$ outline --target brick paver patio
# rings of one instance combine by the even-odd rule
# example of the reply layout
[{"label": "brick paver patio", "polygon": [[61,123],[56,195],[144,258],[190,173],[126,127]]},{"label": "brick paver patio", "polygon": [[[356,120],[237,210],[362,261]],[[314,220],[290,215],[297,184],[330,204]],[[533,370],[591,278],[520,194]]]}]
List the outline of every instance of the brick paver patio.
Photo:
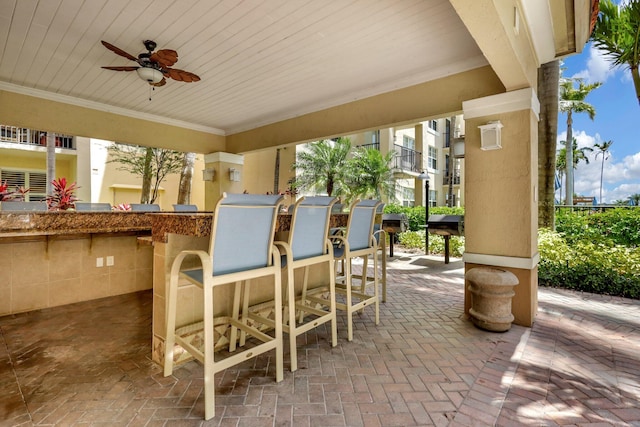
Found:
[{"label": "brick paver patio", "polygon": [[202,367],[193,361],[177,369],[172,377],[164,378],[159,367],[150,362],[151,292],[144,292],[0,318],[0,425],[217,426],[462,426],[555,425],[610,426],[640,425],[640,301],[541,288],[539,313],[533,329],[515,326],[507,333],[490,333],[475,328],[463,313],[463,265],[458,259],[446,266],[438,257],[398,254],[389,264],[388,302],[381,305],[381,324],[374,326],[371,308],[355,318],[354,342],[346,342],[345,317],[339,312],[339,345],[331,349],[325,328],[306,335],[300,343],[299,368],[294,374],[288,371],[288,356],[285,344],[285,380],[275,384],[271,357],[260,358],[216,376],[216,418],[203,422]]}]

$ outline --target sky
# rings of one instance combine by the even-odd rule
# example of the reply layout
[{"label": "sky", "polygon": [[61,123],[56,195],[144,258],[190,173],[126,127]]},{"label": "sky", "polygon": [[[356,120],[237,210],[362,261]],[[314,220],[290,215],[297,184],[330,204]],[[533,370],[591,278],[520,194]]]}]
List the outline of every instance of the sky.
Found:
[{"label": "sky", "polygon": [[[597,153],[598,149],[588,154],[589,164],[581,162],[575,171],[575,193],[582,196],[594,196],[600,203],[611,203],[617,200],[627,200],[631,194],[640,192],[640,108],[628,67],[611,68],[611,64],[603,54],[589,43],[581,53],[564,59],[561,71],[563,77],[583,78],[586,83],[601,82],[602,86],[592,91],[585,100],[595,108],[596,114],[593,122],[586,113],[573,114],[573,136],[577,141],[579,147],[592,147],[596,143],[607,141],[614,141],[604,162],[602,201],[600,201],[600,181],[603,156]],[[567,114],[560,113],[558,120],[558,141],[566,141],[567,127]],[[563,146],[558,143],[558,149]],[[559,196],[558,190],[555,197]]]}]

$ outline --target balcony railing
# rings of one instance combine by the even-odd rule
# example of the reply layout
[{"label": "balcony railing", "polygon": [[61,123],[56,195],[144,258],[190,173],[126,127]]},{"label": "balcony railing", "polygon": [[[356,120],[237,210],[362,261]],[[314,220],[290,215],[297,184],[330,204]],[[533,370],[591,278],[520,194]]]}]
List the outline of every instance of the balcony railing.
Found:
[{"label": "balcony railing", "polygon": [[[5,125],[0,125],[0,142],[5,142],[25,145],[40,146],[46,146],[46,132],[11,126]],[[60,134],[55,134],[55,146],[59,148],[71,149],[76,150],[72,136]]]},{"label": "balcony railing", "polygon": [[[459,172],[453,175],[453,184],[456,185],[460,185],[460,176]],[[449,185],[451,177],[451,175],[444,175],[443,178],[443,185]]]},{"label": "balcony railing", "polygon": [[[419,152],[409,148],[394,143],[394,156],[391,165],[393,169],[397,169],[415,172],[420,172],[423,170],[422,165],[422,154]],[[380,147],[379,143],[374,143],[370,144],[366,144],[358,146],[360,148],[375,149],[379,151]]]}]

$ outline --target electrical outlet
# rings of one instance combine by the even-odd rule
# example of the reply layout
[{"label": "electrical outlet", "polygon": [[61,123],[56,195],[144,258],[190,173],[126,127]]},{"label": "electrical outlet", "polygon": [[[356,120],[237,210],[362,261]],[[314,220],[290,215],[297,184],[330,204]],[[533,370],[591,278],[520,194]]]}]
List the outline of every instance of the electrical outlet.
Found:
[{"label": "electrical outlet", "polygon": [[104,265],[104,259],[103,257],[99,257],[97,258],[96,259],[96,267],[103,267]]},{"label": "electrical outlet", "polygon": [[106,259],[106,265],[109,266],[113,266],[114,264],[114,256],[107,256]]}]

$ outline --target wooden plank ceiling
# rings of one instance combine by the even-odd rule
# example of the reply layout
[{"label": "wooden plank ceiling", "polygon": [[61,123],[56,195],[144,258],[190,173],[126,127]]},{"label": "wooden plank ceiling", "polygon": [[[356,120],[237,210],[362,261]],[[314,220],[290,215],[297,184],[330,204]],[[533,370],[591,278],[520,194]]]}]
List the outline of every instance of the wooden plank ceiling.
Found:
[{"label": "wooden plank ceiling", "polygon": [[[67,98],[102,108],[175,120],[229,134],[486,65],[484,57],[447,0],[245,0],[0,0],[0,89],[45,91],[48,96]],[[169,80],[166,85],[154,90],[149,102],[150,86],[139,79],[136,73],[104,70],[101,66],[137,65],[104,48],[99,41],[104,40],[135,56],[145,51],[142,40],[153,39],[158,47],[178,50],[179,60],[174,67],[192,72],[202,77],[199,83],[186,83]]]}]

